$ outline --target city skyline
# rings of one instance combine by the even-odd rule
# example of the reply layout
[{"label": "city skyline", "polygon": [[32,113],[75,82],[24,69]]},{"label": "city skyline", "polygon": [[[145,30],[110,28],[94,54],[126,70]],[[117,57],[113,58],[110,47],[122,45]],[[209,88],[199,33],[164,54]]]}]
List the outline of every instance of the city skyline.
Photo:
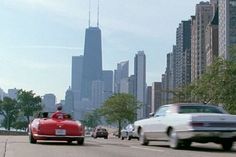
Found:
[{"label": "city skyline", "polygon": [[[1,2],[0,16],[4,24],[0,26],[1,33],[0,42],[0,60],[2,64],[0,69],[1,73],[0,86],[5,91],[11,88],[22,88],[28,90],[34,90],[35,93],[42,95],[49,93],[53,93],[57,96],[58,100],[64,99],[66,89],[70,86],[71,74],[71,60],[72,56],[78,56],[83,54],[84,38],[85,29],[88,27],[88,1],[61,1],[57,3],[50,1],[9,0]],[[182,1],[177,4],[172,1],[174,3],[168,3],[163,0],[158,2],[153,0],[146,4],[144,0],[126,2],[120,1],[115,1],[111,2],[104,0],[101,3],[101,10],[100,27],[102,31],[103,53],[103,69],[108,70],[114,70],[117,63],[126,60],[130,60],[130,74],[133,74],[133,58],[136,52],[140,50],[144,50],[147,57],[147,84],[149,85],[153,82],[161,80],[161,75],[164,71],[165,67],[166,54],[170,52],[175,39],[175,30],[180,20],[188,20],[194,14],[195,6],[199,1]],[[96,17],[96,7],[92,6],[92,10],[91,25],[95,27]],[[163,9],[164,6],[168,6],[169,10]],[[92,1],[93,5],[96,5],[96,1]],[[183,5],[186,10],[182,11]],[[123,8],[121,13],[119,7]]]}]

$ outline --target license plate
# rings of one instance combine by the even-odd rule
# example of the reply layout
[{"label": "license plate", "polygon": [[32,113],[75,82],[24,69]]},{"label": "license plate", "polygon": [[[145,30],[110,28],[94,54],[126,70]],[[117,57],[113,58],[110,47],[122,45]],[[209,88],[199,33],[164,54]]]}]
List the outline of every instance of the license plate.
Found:
[{"label": "license plate", "polygon": [[55,132],[56,135],[62,135],[60,136],[66,135],[66,130],[64,129],[56,129]]}]

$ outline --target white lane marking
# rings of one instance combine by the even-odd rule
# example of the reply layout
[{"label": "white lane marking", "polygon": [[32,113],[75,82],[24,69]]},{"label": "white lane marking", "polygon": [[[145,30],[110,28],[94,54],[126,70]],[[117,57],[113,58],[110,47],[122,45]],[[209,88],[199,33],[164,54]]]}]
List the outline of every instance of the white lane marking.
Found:
[{"label": "white lane marking", "polygon": [[163,152],[164,152],[164,150],[156,149],[154,149],[143,147],[130,146],[131,148],[140,149],[152,151]]}]

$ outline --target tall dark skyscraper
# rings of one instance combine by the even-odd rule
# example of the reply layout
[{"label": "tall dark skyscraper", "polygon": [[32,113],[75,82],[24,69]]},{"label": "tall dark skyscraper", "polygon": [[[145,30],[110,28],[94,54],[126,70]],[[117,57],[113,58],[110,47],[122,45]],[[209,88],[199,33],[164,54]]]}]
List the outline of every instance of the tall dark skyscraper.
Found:
[{"label": "tall dark skyscraper", "polygon": [[97,27],[91,27],[90,24],[90,2],[89,5],[89,28],[86,29],[85,37],[84,56],[83,64],[82,81],[82,85],[81,98],[91,100],[92,90],[92,82],[95,81],[102,81],[102,55],[102,50],[101,35],[101,31],[99,27],[99,2],[98,0],[97,17]]},{"label": "tall dark skyscraper", "polygon": [[90,27],[86,29],[85,39],[84,56],[83,64],[82,81],[82,86],[81,99],[86,98],[90,99],[91,97],[91,91],[92,81],[98,80],[102,80],[102,55],[101,36],[101,31],[99,27]]}]

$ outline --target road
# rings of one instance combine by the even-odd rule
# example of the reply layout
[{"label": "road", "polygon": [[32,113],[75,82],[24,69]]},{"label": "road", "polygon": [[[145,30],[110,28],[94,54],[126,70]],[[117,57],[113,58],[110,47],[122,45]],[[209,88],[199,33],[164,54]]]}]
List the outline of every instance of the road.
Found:
[{"label": "road", "polygon": [[236,157],[236,142],[232,152],[225,152],[220,149],[220,146],[213,144],[196,144],[194,143],[192,148],[188,150],[176,150],[170,149],[167,142],[151,142],[149,146],[141,146],[136,139],[130,141],[126,140],[121,140],[116,138],[102,139],[94,139],[87,137],[83,146],[76,145],[75,143],[69,145],[63,142],[50,142],[40,141],[36,144],[29,144],[27,136],[0,136],[0,157],[147,157],[151,156],[160,157],[219,157]]}]

